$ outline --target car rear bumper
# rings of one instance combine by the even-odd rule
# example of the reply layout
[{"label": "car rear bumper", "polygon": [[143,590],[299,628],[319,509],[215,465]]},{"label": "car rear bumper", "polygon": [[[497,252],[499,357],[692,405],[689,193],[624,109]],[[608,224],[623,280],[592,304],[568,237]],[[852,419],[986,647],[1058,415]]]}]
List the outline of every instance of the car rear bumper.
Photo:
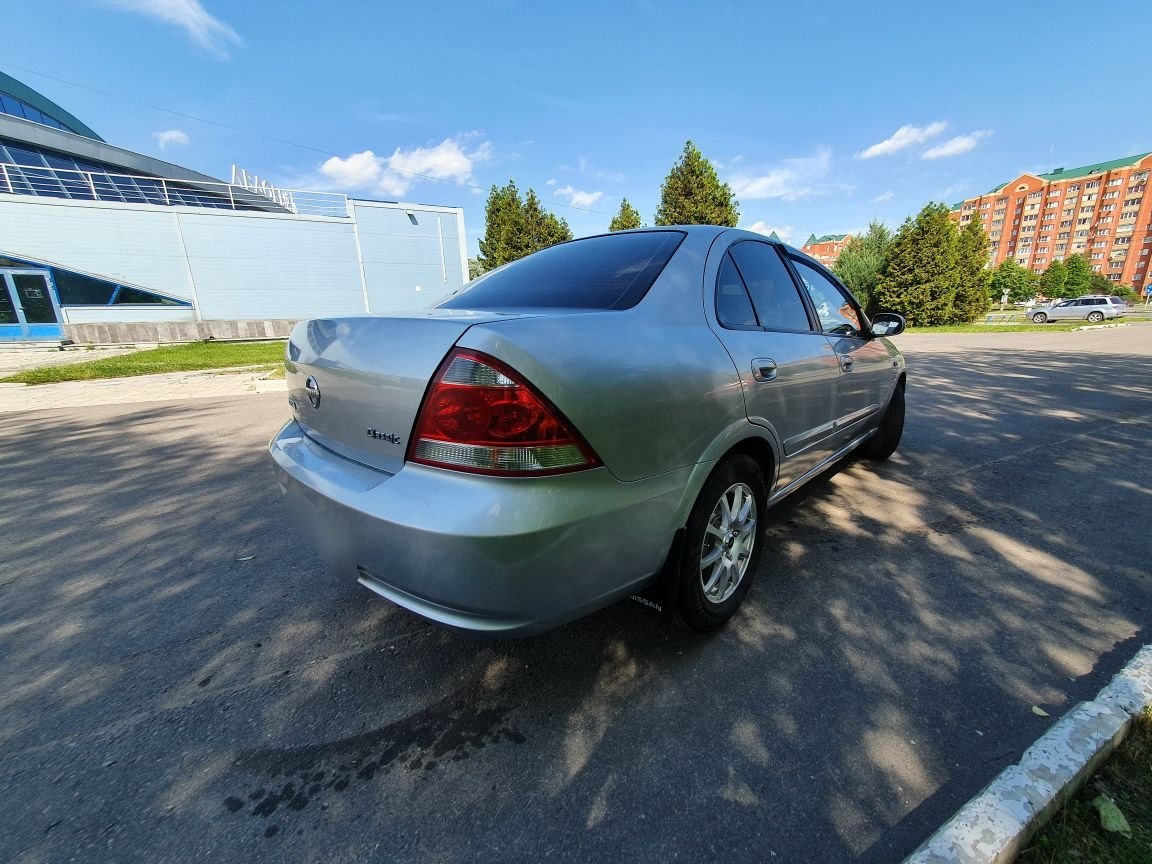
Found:
[{"label": "car rear bumper", "polygon": [[542,631],[637,591],[660,570],[677,528],[677,515],[691,468],[636,482],[620,482],[605,468],[547,477],[506,479],[407,464],[395,474],[370,468],[334,453],[314,441],[292,420],[273,439],[269,447],[290,519],[334,569],[409,610],[445,625],[496,636],[520,636]]}]

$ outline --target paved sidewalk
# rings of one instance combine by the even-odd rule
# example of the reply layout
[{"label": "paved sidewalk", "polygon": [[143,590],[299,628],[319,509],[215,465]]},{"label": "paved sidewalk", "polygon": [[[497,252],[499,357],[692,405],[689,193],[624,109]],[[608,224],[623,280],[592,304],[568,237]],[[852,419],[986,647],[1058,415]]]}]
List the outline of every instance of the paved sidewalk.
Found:
[{"label": "paved sidewalk", "polygon": [[68,382],[40,385],[0,384],[0,414],[87,406],[227,397],[252,393],[285,392],[286,384],[284,378],[269,378],[269,372],[237,372],[198,371],[109,379]]}]

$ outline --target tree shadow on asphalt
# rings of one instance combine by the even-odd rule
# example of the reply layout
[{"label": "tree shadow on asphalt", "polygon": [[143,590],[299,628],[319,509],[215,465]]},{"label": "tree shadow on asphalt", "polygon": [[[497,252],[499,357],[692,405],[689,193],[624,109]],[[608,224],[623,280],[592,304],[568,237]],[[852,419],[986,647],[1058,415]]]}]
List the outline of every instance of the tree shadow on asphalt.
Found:
[{"label": "tree shadow on asphalt", "polygon": [[[0,582],[0,740],[11,755],[4,785],[20,793],[4,816],[0,851],[52,858],[60,849],[86,848],[94,859],[155,860],[187,850],[188,836],[208,837],[268,860],[282,855],[284,838],[337,837],[350,857],[387,836],[393,860],[434,857],[447,861],[658,857],[764,859],[766,851],[809,860],[888,861],[904,855],[1047,728],[1033,704],[1055,716],[1096,691],[1145,636],[1152,595],[1138,519],[1101,539],[1102,527],[1147,509],[1150,390],[1144,357],[971,352],[911,357],[905,444],[888,464],[847,463],[773,510],[758,582],[738,618],[713,637],[691,635],[636,604],[624,603],[530,640],[483,643],[430,625],[329,574],[283,521],[263,447],[280,412],[238,399],[227,429],[215,428],[217,410],[206,402],[23,416],[0,439],[4,541]],[[79,782],[88,793],[63,808],[60,788]]]}]

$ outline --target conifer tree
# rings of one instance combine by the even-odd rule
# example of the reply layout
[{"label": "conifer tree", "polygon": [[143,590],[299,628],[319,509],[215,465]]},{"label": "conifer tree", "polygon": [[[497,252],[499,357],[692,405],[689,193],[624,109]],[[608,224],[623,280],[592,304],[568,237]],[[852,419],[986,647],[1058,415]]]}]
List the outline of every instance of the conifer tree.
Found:
[{"label": "conifer tree", "polygon": [[519,252],[523,205],[519,191],[514,181],[510,179],[505,187],[492,186],[486,205],[485,228],[484,236],[479,242],[479,254],[477,262],[482,272],[493,269],[523,255]]},{"label": "conifer tree", "polygon": [[990,307],[989,283],[991,274],[987,268],[989,247],[989,238],[977,218],[972,218],[958,231],[957,246],[957,284],[951,323],[968,323],[986,315]]},{"label": "conifer tree", "polygon": [[655,215],[655,225],[706,224],[735,227],[739,219],[739,207],[728,184],[721,182],[714,168],[690,139],[685,145],[680,158],[673,167],[662,185],[660,202]]},{"label": "conifer tree", "polygon": [[525,199],[521,215],[521,254],[516,257],[522,257],[549,246],[572,239],[572,234],[566,221],[545,209],[534,191],[529,189]]},{"label": "conifer tree", "polygon": [[611,221],[609,228],[610,231],[617,231],[637,228],[641,227],[641,218],[639,213],[631,204],[627,198],[623,198],[618,212]]},{"label": "conifer tree", "polygon": [[834,266],[834,270],[865,310],[871,310],[876,286],[885,269],[893,236],[891,230],[881,222],[874,220],[869,225],[867,233],[853,237],[841,252]]},{"label": "conifer tree", "polygon": [[482,273],[557,243],[573,239],[567,222],[545,209],[534,191],[530,188],[523,200],[514,181],[510,180],[505,187],[492,186],[486,206],[485,234],[479,243],[479,255],[476,261],[476,270]]},{"label": "conifer tree", "polygon": [[949,209],[945,204],[931,203],[924,207],[916,217],[906,219],[893,240],[885,273],[877,285],[874,305],[877,310],[896,312],[903,315],[911,326],[932,326],[951,323],[954,315],[954,305],[959,279],[957,230],[948,217]]}]

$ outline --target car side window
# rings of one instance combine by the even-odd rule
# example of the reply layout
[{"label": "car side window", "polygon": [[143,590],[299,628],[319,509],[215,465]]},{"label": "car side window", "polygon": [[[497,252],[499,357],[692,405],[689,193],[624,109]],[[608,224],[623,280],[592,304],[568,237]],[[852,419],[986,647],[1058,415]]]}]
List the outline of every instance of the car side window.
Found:
[{"label": "car side window", "polygon": [[860,317],[854,305],[838,286],[818,270],[798,258],[791,259],[808,293],[817,312],[823,332],[830,334],[856,336],[861,335],[863,330]]},{"label": "car side window", "polygon": [[775,248],[770,244],[753,241],[745,241],[734,244],[728,252],[735,262],[747,288],[761,326],[770,330],[811,331],[812,326],[797,287],[784,262]]},{"label": "car side window", "polygon": [[718,274],[715,297],[717,321],[723,326],[729,328],[738,328],[757,327],[758,323],[753,307],[743,280],[730,256],[725,254]]}]

